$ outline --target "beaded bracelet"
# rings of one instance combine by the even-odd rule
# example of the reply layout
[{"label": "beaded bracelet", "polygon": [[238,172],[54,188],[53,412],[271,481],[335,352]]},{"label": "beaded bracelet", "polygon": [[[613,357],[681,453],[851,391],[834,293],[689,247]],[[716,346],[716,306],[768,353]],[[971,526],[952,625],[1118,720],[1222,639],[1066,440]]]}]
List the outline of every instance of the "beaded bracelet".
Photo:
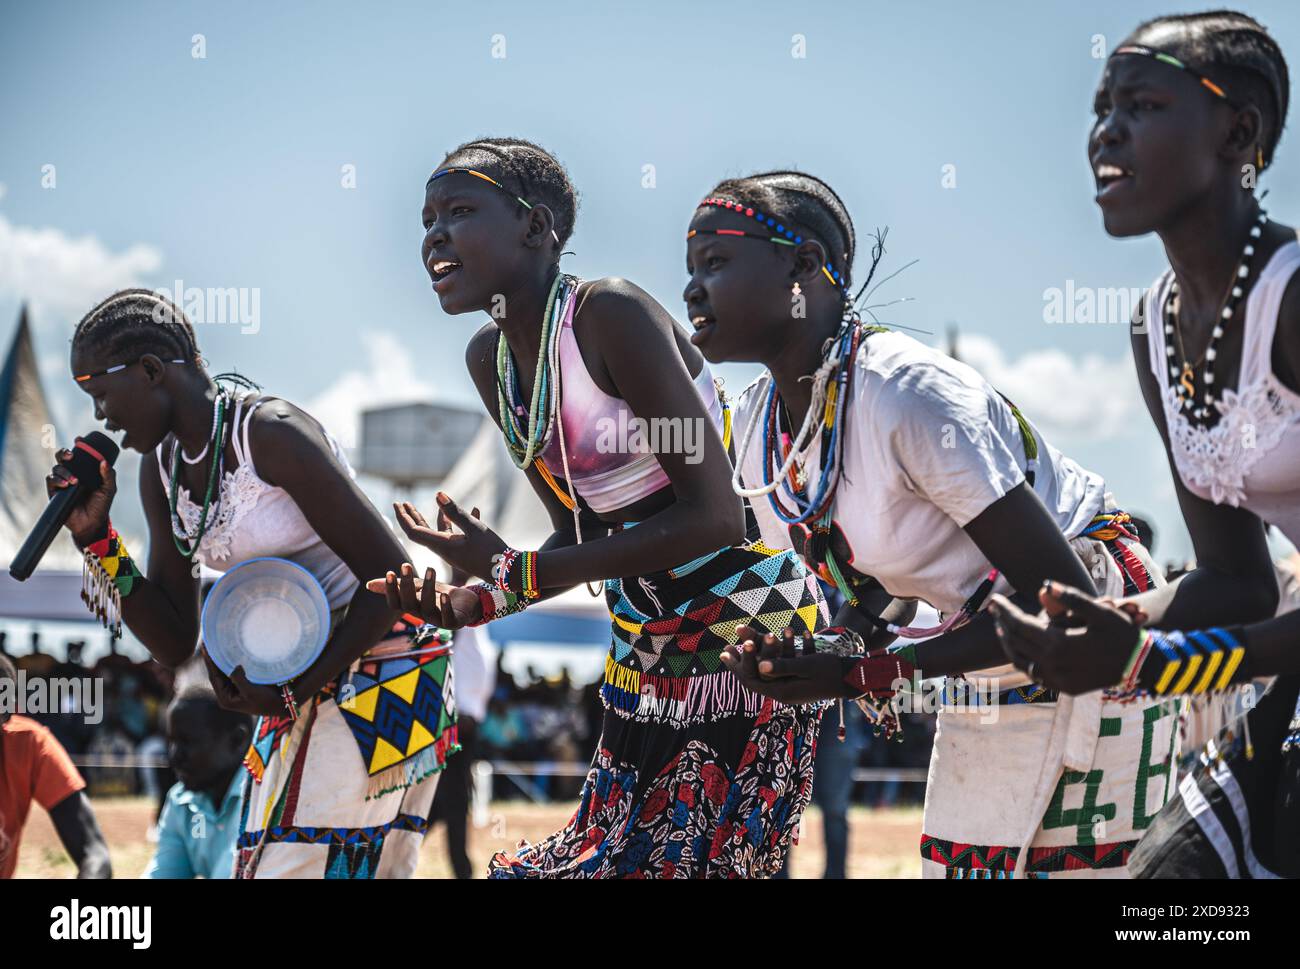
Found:
[{"label": "beaded bracelet", "polygon": [[876,650],[855,661],[844,678],[844,682],[856,691],[860,697],[889,698],[896,694],[895,683],[900,680],[911,683],[916,667],[899,652],[890,652],[886,650]]},{"label": "beaded bracelet", "polygon": [[121,638],[121,599],[130,595],[144,578],[131,557],[120,535],[108,519],[104,537],[88,544],[83,551],[83,575],[82,600],[110,631],[112,638]]},{"label": "beaded bracelet", "polygon": [[297,721],[300,716],[300,709],[290,681],[280,684],[281,695],[290,721]]},{"label": "beaded bracelet", "polygon": [[538,585],[537,566],[538,551],[526,551],[519,554],[522,565],[522,593],[525,598],[531,600],[538,598],[540,594],[540,589]]},{"label": "beaded bracelet", "polygon": [[1174,631],[1149,630],[1151,639],[1163,664],[1155,678],[1153,692],[1160,696],[1189,692],[1195,694],[1227,688],[1244,657],[1245,649],[1237,635],[1219,626],[1208,630],[1185,633]]},{"label": "beaded bracelet", "polygon": [[523,611],[529,605],[528,600],[508,590],[504,590],[485,583],[478,583],[471,587],[479,597],[482,614],[481,620],[468,625],[479,626],[509,615]]},{"label": "beaded bracelet", "polygon": [[506,548],[497,558],[492,568],[492,576],[498,589],[505,591],[510,591],[510,573],[515,562],[519,557],[521,553],[513,548]]},{"label": "beaded bracelet", "polygon": [[1139,634],[1132,653],[1124,669],[1119,686],[1115,690],[1123,694],[1133,693],[1139,689],[1138,680],[1143,666],[1153,647],[1153,637],[1147,629],[1140,629]]}]

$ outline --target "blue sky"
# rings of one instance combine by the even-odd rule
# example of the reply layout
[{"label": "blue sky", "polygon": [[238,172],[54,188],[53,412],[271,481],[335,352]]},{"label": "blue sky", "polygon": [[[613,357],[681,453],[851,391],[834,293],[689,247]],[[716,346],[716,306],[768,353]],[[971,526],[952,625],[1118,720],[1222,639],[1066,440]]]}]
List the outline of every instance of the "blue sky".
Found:
[{"label": "blue sky", "polygon": [[[8,7],[0,31],[0,338],[6,339],[24,297],[33,304],[38,352],[61,420],[77,433],[91,426],[87,403],[66,378],[66,341],[80,313],[119,285],[243,287],[260,291],[260,328],[201,325],[199,342],[215,370],[239,368],[276,393],[313,408],[347,441],[357,411],[371,404],[423,397],[475,405],[461,350],[479,320],[443,315],[418,259],[422,189],[429,170],[457,143],[484,134],[524,136],[548,146],[566,163],[584,199],[565,267],[581,276],[620,275],[635,280],[683,319],[684,231],[696,201],[721,177],[774,167],[801,166],[834,184],[854,215],[860,237],[877,225],[890,227],[885,272],[921,260],[880,293],[915,300],[889,310],[885,319],[936,334],[957,323],[965,352],[1068,453],[1104,474],[1123,505],[1158,522],[1161,559],[1188,552],[1163,455],[1138,397],[1123,326],[1045,324],[1044,291],[1052,287],[1145,287],[1165,264],[1157,239],[1111,241],[1101,229],[1085,154],[1092,92],[1101,70],[1096,34],[1108,51],[1141,19],[1176,9],[1162,3],[758,3],[544,4],[487,0],[473,4],[239,3],[46,3]],[[1286,138],[1264,183],[1274,217],[1291,220],[1299,173]],[[1292,2],[1249,4],[1289,52],[1300,50],[1300,9]],[[755,371],[739,365],[722,370],[737,392]],[[341,187],[344,165],[355,166],[356,188]],[[44,165],[55,165],[55,188],[41,187]],[[804,36],[806,57],[792,57],[796,34]],[[192,57],[195,34],[202,34],[206,57]],[[645,165],[654,165],[654,188],[643,187]]]}]

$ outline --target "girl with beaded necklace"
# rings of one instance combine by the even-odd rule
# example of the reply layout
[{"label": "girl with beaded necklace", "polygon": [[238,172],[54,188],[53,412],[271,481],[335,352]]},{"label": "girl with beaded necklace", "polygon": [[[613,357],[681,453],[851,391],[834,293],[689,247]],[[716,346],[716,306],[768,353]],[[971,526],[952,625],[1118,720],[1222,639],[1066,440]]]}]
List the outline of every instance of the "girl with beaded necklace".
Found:
[{"label": "girl with beaded necklace", "polygon": [[1184,518],[1195,548],[1198,566],[1174,583],[1115,606],[1064,586],[1042,591],[1044,606],[1069,618],[1074,629],[1029,618],[1008,603],[1000,607],[1004,646],[1018,666],[1035,668],[1044,682],[1072,693],[1108,686],[1237,703],[1237,715],[1210,742],[1135,854],[1134,867],[1148,877],[1300,877],[1300,612],[1268,620],[1278,606],[1278,586],[1266,539],[1265,522],[1276,526],[1294,544],[1300,544],[1300,249],[1296,229],[1268,220],[1253,191],[1257,177],[1271,165],[1287,112],[1290,79],[1283,53],[1262,25],[1242,13],[1220,11],[1160,18],[1143,24],[1112,53],[1094,98],[1096,118],[1088,146],[1105,227],[1115,237],[1158,233],[1172,266],[1148,291],[1130,341],[1144,398],[1164,441]]},{"label": "girl with beaded necklace", "polygon": [[[1144,700],[1123,707],[1101,696],[1060,698],[1006,666],[989,618],[981,612],[992,588],[1034,591],[1049,576],[1118,595],[1156,582],[1147,554],[1105,492],[1104,481],[1049,446],[1022,415],[970,368],[901,334],[861,323],[850,287],[855,241],[849,212],[829,185],[801,172],[773,172],[722,182],[697,208],[687,236],[689,282],[684,293],[696,344],[710,361],[756,361],[768,370],[743,393],[737,408],[735,490],[751,499],[766,544],[799,550],[809,567],[840,588],[847,602],[831,629],[796,649],[796,637],[747,631],[723,659],[748,687],[785,702],[857,698],[887,732],[899,708],[930,712],[918,689],[921,676],[948,675],[930,769],[921,846],[925,877],[1119,877],[1142,828],[1163,804],[1175,737],[1173,705]],[[917,600],[927,601],[945,618],[932,630],[909,626]],[[862,294],[869,286],[884,245],[878,236]]]},{"label": "girl with beaded necklace", "polygon": [[[543,841],[493,858],[490,877],[759,877],[778,871],[809,793],[820,707],[779,703],[746,690],[719,662],[737,627],[812,629],[823,606],[816,584],[793,555],[746,541],[743,505],[728,486],[728,413],[705,362],[664,309],[634,284],[617,278],[580,281],[560,270],[561,249],[573,229],[577,197],[562,166],[542,148],[520,140],[490,139],[462,145],[438,166],[426,184],[422,257],[444,312],[492,315],[468,344],[466,362],[487,410],[498,422],[514,461],[523,470],[551,517],[555,532],[539,551],[517,551],[441,493],[435,530],[407,503],[395,508],[406,534],[470,574],[489,580],[476,588],[441,586],[430,569],[420,581],[409,566],[372,584],[391,604],[448,626],[489,621],[580,583],[603,582],[612,625],[602,696],[604,728],[576,812],[566,828]],[[701,429],[702,450],[693,456],[658,439],[619,441],[612,431],[636,422]]]},{"label": "girl with beaded necklace", "polygon": [[[147,570],[137,567],[108,517],[118,488],[114,470],[101,460],[102,485],[73,510],[66,523],[93,576],[93,608],[114,623],[124,622],[160,663],[174,669],[192,656],[199,633],[200,563],[221,572],[261,555],[287,558],[318,579],[331,606],[331,636],[317,660],[300,676],[277,686],[252,684],[237,666],[228,677],[202,652],[222,706],[260,716],[249,755],[235,877],[409,877],[414,874],[438,772],[456,747],[454,710],[441,699],[451,671],[428,627],[417,629],[359,586],[358,576],[379,572],[404,558],[400,543],[357,486],[341,448],[312,417],[287,401],[252,393],[247,380],[208,376],[191,325],[179,308],[154,292],[136,289],[118,292],[89,311],[72,335],[71,372],[109,432],[123,432],[121,445],[141,452],[140,495],[150,534]],[[362,697],[363,682],[381,683],[417,667],[436,681],[436,689],[418,691],[407,712],[435,731],[426,745],[378,763],[373,755],[376,728],[355,722],[361,706],[336,697]],[[51,493],[75,480],[62,462],[46,478]]]}]

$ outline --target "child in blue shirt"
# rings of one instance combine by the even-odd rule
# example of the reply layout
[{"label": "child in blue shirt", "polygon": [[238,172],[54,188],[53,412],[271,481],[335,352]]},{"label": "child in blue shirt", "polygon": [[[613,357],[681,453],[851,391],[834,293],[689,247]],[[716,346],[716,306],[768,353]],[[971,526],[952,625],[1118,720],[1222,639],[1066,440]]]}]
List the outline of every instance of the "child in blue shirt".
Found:
[{"label": "child in blue shirt", "polygon": [[179,689],[165,716],[169,759],[179,781],[169,790],[159,824],[159,844],[142,877],[156,879],[187,878],[230,878],[233,872],[239,835],[243,785],[246,774],[241,763],[251,740],[252,717],[220,707],[208,682],[195,678]]}]

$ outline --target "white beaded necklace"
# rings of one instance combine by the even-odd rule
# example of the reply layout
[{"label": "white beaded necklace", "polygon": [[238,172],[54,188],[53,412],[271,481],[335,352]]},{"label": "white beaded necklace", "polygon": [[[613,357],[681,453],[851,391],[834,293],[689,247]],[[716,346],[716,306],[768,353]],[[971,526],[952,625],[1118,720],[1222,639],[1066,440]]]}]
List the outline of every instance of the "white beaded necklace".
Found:
[{"label": "white beaded necklace", "polygon": [[177,451],[187,465],[195,465],[202,461],[208,452],[212,441],[215,435],[219,404],[223,395],[219,389],[218,393],[214,396],[213,405],[212,421],[209,434],[209,439],[200,453],[191,459],[186,453],[177,439]]}]

